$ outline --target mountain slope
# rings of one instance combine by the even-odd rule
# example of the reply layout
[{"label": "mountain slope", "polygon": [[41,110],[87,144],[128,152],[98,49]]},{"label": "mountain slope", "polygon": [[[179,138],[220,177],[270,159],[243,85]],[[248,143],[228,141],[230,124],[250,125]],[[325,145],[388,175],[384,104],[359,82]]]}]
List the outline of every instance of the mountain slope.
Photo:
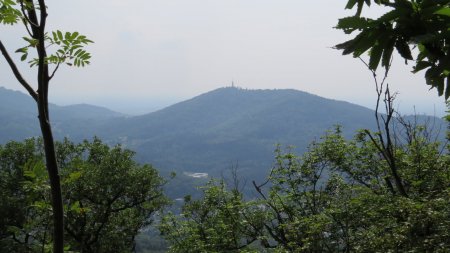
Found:
[{"label": "mountain slope", "polygon": [[[22,140],[22,139],[40,135],[39,123],[37,117],[37,109],[36,104],[31,97],[18,91],[13,91],[0,87],[0,143],[4,143],[10,140]],[[84,132],[92,132],[91,128],[103,123],[106,120],[117,117],[121,117],[124,115],[105,108],[96,106],[82,104],[82,105],[61,106],[50,104],[49,107],[53,130],[56,137],[61,138],[67,136],[72,136],[77,139],[85,137]]]},{"label": "mountain slope", "polygon": [[37,113],[37,109],[35,108],[35,104],[31,98],[20,92],[16,91],[11,91],[1,87],[0,88],[0,143],[3,143],[9,140],[19,140],[28,137],[34,136],[38,134],[38,130],[35,126],[38,121],[36,117]]},{"label": "mountain slope", "polygon": [[[140,116],[128,117],[104,108],[87,105],[61,106],[51,105],[52,125],[56,138],[68,137],[74,141],[92,138],[95,134],[111,145],[120,144],[137,152],[136,157],[140,162],[151,163],[164,174],[175,170],[179,175],[167,189],[170,196],[182,196],[190,185],[200,183],[203,178],[192,178],[193,173],[207,173],[218,178],[232,167],[238,167],[240,176],[249,180],[264,181],[274,159],[274,151],[278,143],[284,148],[290,145],[296,146],[295,152],[299,154],[305,151],[310,142],[317,139],[337,124],[341,125],[345,136],[352,137],[357,129],[372,128],[375,122],[374,111],[354,104],[324,98],[296,90],[247,90],[231,87],[214,90],[155,112]],[[24,94],[0,88],[0,144],[10,140],[20,140],[28,137],[40,135],[35,105],[31,98]],[[439,118],[432,118],[437,128],[444,123]]]},{"label": "mountain slope", "polygon": [[[101,107],[86,105],[63,106],[51,105],[51,114],[53,129],[57,138],[67,137],[77,141],[97,135],[110,144],[120,143],[126,147],[135,150],[139,161],[153,164],[163,171],[205,172],[218,176],[225,170],[237,164],[243,174],[253,177],[265,175],[273,160],[273,152],[277,144],[284,146],[293,145],[297,147],[296,152],[300,153],[304,151],[309,143],[322,135],[336,124],[342,125],[344,134],[350,138],[359,128],[371,128],[375,122],[372,110],[350,103],[328,99],[297,90],[248,90],[232,87],[227,87],[214,90],[155,112],[140,116],[128,117]],[[34,101],[25,94],[0,88],[0,143],[40,135]]]},{"label": "mountain slope", "polygon": [[207,172],[217,175],[223,170],[237,163],[244,174],[255,174],[255,170],[267,171],[270,166],[276,144],[297,146],[299,152],[304,150],[308,143],[324,134],[327,129],[331,129],[336,124],[343,124],[345,133],[350,137],[358,128],[369,127],[374,123],[372,110],[346,102],[331,100],[296,90],[250,90],[228,87],[215,90],[150,114],[115,121],[108,130],[102,132],[101,137],[114,142],[119,142],[137,151],[137,156],[141,161],[150,162],[164,170]]}]

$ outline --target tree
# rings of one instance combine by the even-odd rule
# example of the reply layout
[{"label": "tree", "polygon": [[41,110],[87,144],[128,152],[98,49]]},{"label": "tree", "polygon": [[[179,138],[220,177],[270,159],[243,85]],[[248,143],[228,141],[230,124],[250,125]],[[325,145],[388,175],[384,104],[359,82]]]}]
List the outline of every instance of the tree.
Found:
[{"label": "tree", "polygon": [[227,190],[224,181],[219,181],[211,180],[208,184],[201,188],[203,195],[201,199],[197,200],[193,200],[190,196],[186,196],[181,215],[177,216],[172,213],[167,214],[163,218],[160,226],[160,230],[165,239],[171,244],[169,248],[169,252],[259,252],[254,248],[252,248],[252,243],[258,240],[262,226],[262,219],[263,211],[252,202],[245,202],[242,195],[237,189]]},{"label": "tree", "polygon": [[[423,125],[418,124],[416,119],[409,121],[397,114],[393,108],[394,95],[384,85],[389,68],[388,65],[384,79],[379,83],[373,70],[377,91],[377,106],[375,113],[377,128],[376,133],[363,128],[350,142],[342,136],[339,126],[334,132],[327,133],[320,142],[313,142],[308,151],[299,158],[290,152],[283,154],[278,149],[276,165],[267,181],[272,185],[268,195],[263,192],[262,187],[255,184],[255,188],[265,201],[266,209],[270,214],[265,226],[268,233],[276,244],[271,245],[283,251],[296,252],[362,252],[391,251],[444,252],[449,246],[450,235],[447,230],[450,213],[448,208],[450,164],[449,150],[443,151],[446,145],[433,138],[434,134],[427,124]],[[384,101],[385,114],[379,114],[380,99]]]},{"label": "tree", "polygon": [[[348,34],[359,32],[354,38],[341,44],[334,46],[338,49],[343,50],[344,55],[351,54],[355,57],[359,57],[369,50],[370,58],[369,64],[370,69],[375,71],[379,65],[388,68],[390,64],[392,54],[395,48],[400,55],[405,61],[414,60],[413,74],[426,69],[425,75],[426,83],[437,90],[439,95],[444,95],[445,99],[450,98],[450,32],[450,0],[445,0],[358,0],[348,0],[346,9],[357,8],[356,15],[340,19],[336,27]],[[368,18],[361,16],[364,5],[370,6],[371,3],[388,8],[388,12],[376,19]],[[416,49],[411,51],[411,46]],[[413,56],[417,51],[417,57]]]},{"label": "tree", "polygon": [[[439,94],[450,98],[449,26],[450,12],[449,1],[413,0],[374,0],[376,4],[394,9],[377,19],[361,18],[363,6],[372,4],[371,0],[348,0],[347,9],[357,7],[357,15],[341,19],[337,27],[347,33],[360,31],[356,38],[335,46],[346,54],[352,54],[357,58],[370,49],[370,61],[366,64],[375,78],[377,93],[377,106],[375,112],[377,131],[364,129],[357,133],[352,141],[343,137],[339,127],[329,132],[318,141],[312,143],[305,154],[298,156],[290,151],[284,152],[277,148],[275,165],[266,182],[261,184],[253,183],[260,199],[238,204],[236,213],[245,213],[243,206],[249,205],[263,212],[257,220],[247,219],[245,224],[250,228],[256,228],[257,240],[271,252],[448,252],[450,245],[450,160],[449,132],[444,143],[438,141],[427,124],[418,124],[416,119],[409,121],[396,113],[393,104],[395,95],[384,85],[391,63],[394,47],[405,60],[413,60],[412,43],[418,48],[414,72],[426,69],[425,77],[428,84],[438,89]],[[208,205],[206,193],[203,198],[196,201],[196,209],[189,208],[189,202],[185,203],[181,219],[171,218],[176,226],[183,220],[183,234],[177,238],[175,245],[189,245],[189,238],[199,238],[197,227],[206,224],[190,218],[197,217],[197,210],[205,210],[209,213],[216,213],[223,209],[213,205]],[[385,69],[385,75],[380,84],[377,80],[375,72],[380,63]],[[385,114],[378,113],[380,102],[384,100]],[[211,249],[221,244],[210,240],[207,244]],[[217,231],[213,230],[203,236],[215,235]]]},{"label": "tree", "polygon": [[[140,229],[152,223],[152,217],[168,203],[162,192],[162,188],[165,182],[150,165],[139,165],[132,160],[134,153],[119,146],[111,148],[104,144],[98,138],[93,141],[74,144],[67,140],[56,143],[57,161],[61,169],[61,175],[64,197],[65,215],[67,219],[65,223],[66,245],[72,252],[103,252],[108,253],[132,251],[135,237]],[[0,224],[0,247],[11,252],[48,252],[52,241],[50,234],[52,221],[49,188],[47,184],[48,179],[43,161],[43,151],[42,142],[31,139],[22,143],[11,142],[0,148],[0,168],[1,182],[0,209],[5,218]]]},{"label": "tree", "polygon": [[[77,32],[70,33],[70,32],[63,33],[59,31],[52,32],[52,37],[46,32],[47,6],[45,0],[0,0],[0,24],[9,25],[13,25],[22,22],[28,34],[23,38],[26,44],[24,47],[19,48],[16,52],[21,54],[21,60],[25,62],[31,50],[34,50],[37,56],[29,61],[30,66],[37,67],[37,84],[35,88],[24,78],[2,41],[0,39],[0,50],[14,75],[19,83],[27,90],[30,96],[37,102],[39,122],[42,134],[45,154],[45,165],[47,169],[51,188],[53,219],[54,252],[59,253],[63,252],[64,242],[64,215],[59,173],[55,153],[54,141],[50,121],[50,117],[48,105],[48,101],[49,83],[62,63],[72,66],[84,66],[89,63],[90,55],[83,48],[83,46],[92,42],[82,35]],[[54,51],[50,55],[48,52],[49,46],[54,46]],[[52,71],[49,65],[55,65]]]},{"label": "tree", "polygon": [[[42,154],[39,153],[41,143],[35,143],[35,141],[30,139],[22,143],[12,142],[0,147],[0,215],[2,218],[0,222],[0,248],[5,252],[26,252],[32,250],[30,243],[32,239],[31,234],[41,235],[38,231],[42,231],[42,223],[48,224],[48,208],[42,209],[36,208],[37,202],[47,198],[48,192],[46,189],[47,184],[46,179],[42,180],[42,174],[37,173],[38,166],[34,163],[42,158]],[[25,177],[26,171],[30,172],[35,170],[36,179],[31,188],[29,184],[25,184]],[[20,231],[28,231],[25,233]],[[42,162],[40,165],[42,169]]]},{"label": "tree", "polygon": [[[274,248],[282,252],[338,252],[338,245],[333,240],[329,240],[330,235],[335,236],[330,228],[331,220],[325,212],[333,199],[325,188],[326,184],[325,178],[329,172],[329,161],[324,158],[319,148],[320,144],[313,142],[308,151],[300,158],[290,151],[284,152],[278,147],[276,151],[275,165],[265,183],[258,185],[253,181],[254,186],[260,197],[266,213],[263,235],[267,237],[265,247]],[[270,189],[266,191],[265,186],[270,184]],[[344,194],[339,196],[343,198]],[[326,230],[329,234],[324,233]]]},{"label": "tree", "polygon": [[[400,117],[392,117],[393,111],[389,109],[380,126],[389,126],[388,130],[380,127],[379,131],[360,130],[352,140],[345,139],[338,127],[310,145],[307,152],[300,156],[295,155],[290,148],[287,152],[277,149],[275,164],[266,182],[254,185],[260,199],[231,201],[229,196],[239,196],[238,192],[231,193],[211,183],[205,187],[203,197],[197,200],[188,199],[185,203],[180,218],[173,215],[165,217],[162,228],[174,251],[214,252],[231,248],[226,240],[240,236],[239,242],[246,242],[248,238],[254,238],[256,243],[269,252],[447,252],[450,247],[450,186],[450,152],[448,144],[436,141],[430,128],[416,123],[417,119],[410,121]],[[254,219],[248,219],[248,210],[259,211]],[[253,249],[245,247],[240,248],[234,246],[235,252]],[[250,234],[236,231],[253,231]],[[447,151],[442,150],[447,146]]]}]

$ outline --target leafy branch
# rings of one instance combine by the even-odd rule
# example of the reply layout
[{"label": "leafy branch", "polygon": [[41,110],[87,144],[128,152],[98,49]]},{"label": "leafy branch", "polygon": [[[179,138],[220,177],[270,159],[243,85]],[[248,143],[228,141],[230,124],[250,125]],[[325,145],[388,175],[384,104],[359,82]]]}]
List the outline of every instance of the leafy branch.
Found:
[{"label": "leafy branch", "polygon": [[[352,54],[356,58],[368,51],[370,58],[368,65],[370,69],[375,71],[381,62],[382,67],[388,68],[394,48],[406,62],[414,59],[413,74],[425,69],[425,79],[427,84],[437,89],[440,96],[444,95],[446,101],[450,96],[450,55],[450,0],[425,1],[400,0],[396,1],[382,0],[374,0],[375,4],[392,9],[376,19],[361,17],[362,10],[365,4],[370,7],[372,0],[348,0],[346,9],[357,8],[356,15],[339,19],[336,29],[343,30],[345,34],[358,33],[354,38],[335,46],[336,49],[343,50],[344,55]],[[413,48],[418,48],[418,54],[414,57]]]}]

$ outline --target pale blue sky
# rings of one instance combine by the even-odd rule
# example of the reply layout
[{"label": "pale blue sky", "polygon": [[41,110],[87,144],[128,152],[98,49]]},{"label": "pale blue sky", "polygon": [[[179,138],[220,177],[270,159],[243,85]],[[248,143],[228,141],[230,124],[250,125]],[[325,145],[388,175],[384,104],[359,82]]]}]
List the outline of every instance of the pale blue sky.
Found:
[{"label": "pale blue sky", "polygon": [[[372,108],[375,101],[374,85],[370,74],[360,61],[330,48],[334,45],[350,38],[333,28],[340,17],[351,15],[350,11],[344,11],[345,1],[328,0],[316,1],[286,0],[79,0],[48,0],[49,14],[49,29],[60,29],[66,31],[79,31],[96,42],[88,48],[93,53],[92,65],[83,69],[64,68],[59,71],[52,84],[51,97],[54,102],[61,104],[88,103],[106,106],[119,111],[143,113],[159,105],[163,105],[189,98],[216,88],[230,85],[233,79],[238,86],[253,89],[290,88],[307,91],[324,97],[348,101]],[[398,97],[399,107],[402,112],[410,113],[416,104],[416,112],[426,112],[440,115],[444,113],[444,99],[438,97],[435,90],[429,91],[424,82],[423,73],[411,75],[411,64],[407,66],[398,58],[395,62],[389,81],[392,88],[400,93]],[[21,45],[20,38],[24,30],[18,27],[2,27],[0,29],[0,38],[12,52]],[[12,89],[20,89],[4,62],[0,60],[0,85]],[[34,81],[33,74],[27,66],[20,65],[29,80]],[[371,15],[377,15],[379,10],[371,10]]]}]

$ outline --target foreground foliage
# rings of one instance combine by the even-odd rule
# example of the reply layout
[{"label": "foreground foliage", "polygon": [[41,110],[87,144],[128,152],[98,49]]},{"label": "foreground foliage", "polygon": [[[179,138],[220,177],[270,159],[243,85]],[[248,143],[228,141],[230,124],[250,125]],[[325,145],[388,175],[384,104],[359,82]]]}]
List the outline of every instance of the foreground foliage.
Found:
[{"label": "foreground foliage", "polygon": [[[66,241],[66,248],[73,252],[130,252],[134,246],[134,239],[141,228],[150,224],[152,216],[167,203],[167,199],[163,196],[162,187],[165,181],[160,177],[155,169],[148,165],[138,165],[132,160],[134,153],[119,146],[111,148],[97,139],[93,141],[74,144],[67,140],[56,144],[57,152],[57,160],[61,170],[66,221],[65,225]],[[33,139],[22,142],[11,142],[0,148],[0,216],[6,218],[0,221],[0,247],[3,252],[51,252],[52,226],[48,179],[43,160],[42,142]]]},{"label": "foreground foliage", "polygon": [[[450,162],[449,147],[432,139],[431,129],[423,126],[397,121],[399,125],[390,127],[391,133],[360,131],[353,140],[346,140],[338,127],[310,145],[308,152],[299,157],[289,151],[277,150],[276,162],[267,182],[259,185],[253,182],[259,198],[245,202],[235,189],[227,190],[225,185],[210,183],[203,188],[204,197],[196,201],[186,200],[181,217],[170,215],[165,218],[161,230],[170,243],[172,252],[377,252],[448,252],[450,246]],[[214,240],[220,235],[221,240]]]},{"label": "foreground foliage", "polygon": [[22,38],[25,45],[19,48],[14,52],[21,55],[20,60],[25,61],[29,59],[28,64],[32,67],[36,67],[35,75],[37,82],[33,83],[26,80],[21,71],[0,37],[0,52],[16,79],[35,101],[38,111],[38,116],[43,142],[43,148],[45,155],[45,164],[48,174],[50,188],[53,224],[53,252],[58,253],[64,252],[64,215],[62,194],[59,170],[56,158],[54,139],[50,118],[48,98],[49,98],[49,84],[62,64],[79,67],[89,64],[90,55],[83,47],[93,42],[77,32],[61,32],[60,30],[52,31],[52,36],[48,34],[47,27],[48,7],[45,0],[0,0],[0,26],[21,24],[26,32]]},{"label": "foreground foliage", "polygon": [[[415,64],[412,69],[414,73],[425,70],[426,83],[437,90],[439,95],[444,95],[446,100],[450,97],[450,40],[450,0],[347,0],[346,9],[357,9],[356,15],[340,19],[336,28],[343,30],[346,34],[357,33],[354,38],[336,46],[337,49],[343,50],[343,54],[351,54],[355,57],[359,57],[369,50],[370,59],[369,64],[370,69],[375,71],[380,64],[387,69],[390,65],[391,57],[395,49],[405,61],[414,60]],[[378,18],[363,17],[362,12],[364,5],[370,6],[372,4],[384,7],[387,11]]]},{"label": "foreground foliage", "polygon": [[261,216],[265,214],[251,202],[245,202],[242,195],[237,189],[227,190],[224,181],[218,181],[212,180],[206,186],[202,187],[203,198],[199,200],[192,200],[190,196],[185,197],[185,203],[180,217],[170,213],[165,216],[162,221],[160,227],[161,232],[172,244],[170,252],[230,252],[239,250],[243,252],[253,252],[246,248],[258,239],[258,232],[262,229]]}]

